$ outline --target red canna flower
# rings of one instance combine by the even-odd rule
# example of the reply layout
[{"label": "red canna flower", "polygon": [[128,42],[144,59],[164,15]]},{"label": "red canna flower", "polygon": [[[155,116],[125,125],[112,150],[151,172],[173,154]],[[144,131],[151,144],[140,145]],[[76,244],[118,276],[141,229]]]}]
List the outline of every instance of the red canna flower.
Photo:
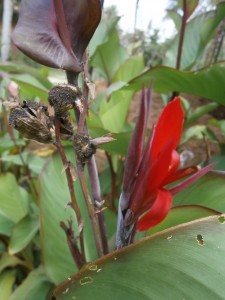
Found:
[{"label": "red canna flower", "polygon": [[[191,184],[210,170],[214,164],[209,165],[201,170],[198,166],[189,167],[184,169],[179,169],[180,161],[180,157],[176,150],[181,136],[184,120],[184,114],[179,97],[174,98],[163,110],[149,137],[146,147],[144,149],[144,143],[151,96],[150,89],[146,92],[143,88],[140,112],[131,141],[129,146],[124,175],[123,188],[120,199],[119,212],[119,218],[117,234],[117,247],[119,248],[130,243],[136,223],[139,231],[147,230],[161,222],[167,216],[172,204],[172,195],[178,192]],[[189,177],[173,188],[167,188],[165,186],[189,175]]]}]

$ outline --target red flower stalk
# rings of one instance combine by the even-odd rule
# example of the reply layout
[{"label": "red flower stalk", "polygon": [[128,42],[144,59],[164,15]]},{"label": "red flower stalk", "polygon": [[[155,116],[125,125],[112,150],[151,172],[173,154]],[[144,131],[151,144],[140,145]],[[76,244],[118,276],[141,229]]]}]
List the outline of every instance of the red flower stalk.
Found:
[{"label": "red flower stalk", "polygon": [[[184,120],[184,114],[179,97],[174,98],[162,111],[157,122],[154,126],[145,148],[144,145],[151,94],[149,89],[147,92],[143,89],[139,116],[137,120],[134,132],[129,146],[125,169],[122,193],[120,198],[118,226],[117,233],[117,248],[121,248],[131,242],[136,226],[139,231],[148,230],[162,221],[167,215],[172,205],[172,195],[187,187],[210,170],[215,165],[213,164],[201,169],[197,166],[179,169],[180,157],[176,150],[181,136]],[[189,177],[173,188],[167,188],[165,186],[189,175]]]}]

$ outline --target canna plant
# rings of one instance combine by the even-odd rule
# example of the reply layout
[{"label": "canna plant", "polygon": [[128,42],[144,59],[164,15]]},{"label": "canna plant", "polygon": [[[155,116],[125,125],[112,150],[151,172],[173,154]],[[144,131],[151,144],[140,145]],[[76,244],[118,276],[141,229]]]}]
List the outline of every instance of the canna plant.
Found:
[{"label": "canna plant", "polygon": [[[110,250],[106,227],[108,221],[101,193],[95,158],[96,147],[113,142],[112,134],[90,138],[87,118],[93,95],[92,85],[88,73],[88,55],[86,49],[101,19],[101,0],[96,0],[44,1],[22,0],[20,17],[13,33],[13,40],[16,46],[29,57],[44,65],[65,70],[68,82],[54,87],[48,92],[48,101],[54,112],[50,115],[47,106],[27,100],[11,105],[9,120],[12,126],[25,137],[43,143],[53,143],[57,149],[61,162],[59,169],[56,159],[45,166],[40,181],[41,188],[39,198],[40,211],[42,223],[42,240],[51,242],[51,235],[43,237],[52,227],[51,210],[58,210],[49,206],[49,211],[43,212],[45,189],[49,190],[48,181],[57,183],[50,186],[57,191],[48,193],[53,207],[58,203],[58,199],[63,202],[61,188],[68,188],[69,201],[66,206],[73,209],[75,217],[69,217],[67,221],[60,219],[57,224],[65,234],[64,240],[59,240],[59,249],[67,242],[69,251],[61,253],[60,259],[55,260],[57,249],[52,248],[45,242],[42,251],[44,268],[40,271],[45,275],[43,280],[58,284],[62,281],[66,280],[52,292],[51,299],[104,299],[114,297],[121,299],[138,299],[144,295],[146,299],[157,299],[164,298],[170,293],[172,299],[188,296],[195,298],[200,287],[201,295],[207,296],[211,290],[212,299],[217,295],[223,295],[224,270],[217,270],[224,253],[224,216],[217,216],[224,208],[204,206],[204,200],[197,199],[201,205],[193,206],[189,197],[185,207],[179,205],[178,210],[172,208],[173,196],[176,203],[176,193],[182,196],[192,186],[194,190],[201,191],[213,180],[213,176],[223,180],[223,174],[210,173],[202,177],[213,168],[214,164],[210,164],[202,169],[198,166],[191,166],[183,169],[179,169],[180,159],[177,149],[183,129],[184,115],[180,97],[175,97],[162,111],[148,138],[147,122],[150,110],[152,88],[142,90],[139,115],[128,148],[124,171],[122,189],[118,206],[118,221],[115,245],[111,249],[124,248],[115,252]],[[189,213],[193,210],[196,214],[189,221],[206,216],[211,217],[173,228],[134,244],[133,240],[137,231],[145,231],[147,236],[150,229],[169,219],[171,214],[175,213],[175,220],[179,218],[179,212]],[[205,273],[210,272],[216,279],[212,282],[204,275],[199,285],[199,279],[202,275],[200,268],[193,272],[188,262],[191,258],[195,267],[202,261],[203,254],[199,251],[201,245],[204,252]],[[181,272],[189,278],[188,284],[181,278],[182,288],[172,287]],[[178,265],[170,266],[170,259],[166,260],[158,255],[158,249],[173,261],[179,260]],[[158,278],[173,272],[166,280],[166,288],[160,284]],[[132,81],[140,86],[140,80],[145,72]],[[75,263],[72,267],[65,264],[71,257]],[[213,250],[216,258],[207,265]],[[149,85],[148,72],[146,77],[142,81]],[[75,156],[76,163],[72,162],[71,153]],[[182,218],[175,225],[186,222]],[[60,168],[65,171],[65,176],[59,172]],[[204,187],[196,187],[199,181]],[[63,216],[62,208],[63,204],[58,209]],[[49,178],[46,168],[53,177]],[[76,270],[81,270],[71,277]],[[218,279],[218,272],[223,275]],[[84,214],[83,201],[86,206]],[[195,286],[191,291],[189,285]],[[113,227],[111,222],[107,228]],[[164,264],[159,267],[162,259]],[[205,291],[202,287],[209,287]],[[207,237],[206,243],[203,236]],[[87,221],[85,214],[89,217]]]}]

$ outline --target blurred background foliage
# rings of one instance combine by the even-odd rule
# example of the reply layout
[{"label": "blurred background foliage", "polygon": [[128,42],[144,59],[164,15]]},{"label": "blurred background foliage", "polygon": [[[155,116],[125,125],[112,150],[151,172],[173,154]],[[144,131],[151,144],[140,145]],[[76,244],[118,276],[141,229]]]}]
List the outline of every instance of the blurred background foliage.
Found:
[{"label": "blurred background foliage", "polygon": [[[180,30],[183,15],[182,1],[169,1],[166,16],[174,21],[177,32],[170,39],[162,40],[157,29],[153,29],[150,20],[148,30],[144,32],[135,28],[135,23],[133,33],[126,33],[118,26],[119,17],[115,6],[105,9],[102,20],[91,42],[89,49],[90,60],[89,64],[90,78],[96,85],[96,97],[90,109],[87,123],[92,137],[98,137],[113,131],[116,141],[102,147],[96,154],[102,193],[107,208],[105,213],[110,247],[114,249],[114,237],[116,226],[116,213],[126,154],[135,119],[141,87],[153,81],[154,96],[149,127],[155,121],[163,105],[168,102],[175,91],[181,93],[183,106],[186,114],[185,128],[179,149],[184,165],[195,163],[205,163],[211,160],[218,160],[217,169],[224,170],[225,102],[225,56],[224,45],[225,23],[225,1],[191,1],[191,13],[188,19],[183,43],[180,68],[176,68]],[[42,66],[29,59],[11,45],[8,61],[0,62],[0,97],[3,104],[0,108],[0,273],[0,289],[4,300],[46,299],[50,289],[77,271],[68,248],[65,236],[59,225],[59,221],[69,219],[72,213],[67,205],[69,199],[66,180],[55,147],[51,145],[42,145],[24,139],[8,125],[8,102],[27,99],[47,103],[48,90],[56,83],[65,82],[66,78],[62,71],[50,69]],[[209,175],[201,184],[193,188],[192,193],[202,193],[202,205],[214,211],[225,211],[224,205],[216,194],[217,201],[210,203],[213,190],[209,183],[214,175]],[[88,262],[97,258],[89,220],[82,203],[83,196],[76,181],[75,187],[85,221],[85,244]],[[215,213],[215,212],[187,208],[191,220]],[[189,196],[180,194],[174,201],[174,206],[195,204]],[[14,1],[12,28],[18,18],[20,1]],[[224,191],[224,175],[212,179],[221,182],[216,189],[220,196]],[[179,214],[174,211],[172,221],[167,221],[167,228],[180,223]],[[66,141],[64,145],[71,161],[75,163],[72,147]],[[0,4],[0,14],[3,15],[3,0]]]}]

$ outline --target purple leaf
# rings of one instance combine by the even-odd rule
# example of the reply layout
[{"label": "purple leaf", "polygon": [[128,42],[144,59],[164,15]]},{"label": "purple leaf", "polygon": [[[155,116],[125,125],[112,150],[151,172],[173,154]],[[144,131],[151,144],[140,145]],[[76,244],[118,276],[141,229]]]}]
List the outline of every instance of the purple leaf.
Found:
[{"label": "purple leaf", "polygon": [[192,184],[197,180],[203,176],[211,170],[216,164],[217,163],[212,163],[201,169],[197,172],[183,181],[172,188],[169,189],[172,194],[173,195],[174,195],[179,192],[186,188]]},{"label": "purple leaf", "polygon": [[142,96],[140,100],[140,104],[139,115],[138,115],[134,131],[129,145],[124,174],[123,189],[124,193],[129,192],[134,181],[142,159],[144,150],[144,145],[146,134],[148,115],[149,117],[149,109],[151,98],[151,86],[147,91],[144,87],[142,91]]},{"label": "purple leaf", "polygon": [[90,40],[100,21],[101,15],[101,4],[99,0],[22,0],[19,19],[12,36],[13,41],[18,48],[28,56],[39,63],[55,68],[60,68],[77,73],[81,71],[82,56]]}]

